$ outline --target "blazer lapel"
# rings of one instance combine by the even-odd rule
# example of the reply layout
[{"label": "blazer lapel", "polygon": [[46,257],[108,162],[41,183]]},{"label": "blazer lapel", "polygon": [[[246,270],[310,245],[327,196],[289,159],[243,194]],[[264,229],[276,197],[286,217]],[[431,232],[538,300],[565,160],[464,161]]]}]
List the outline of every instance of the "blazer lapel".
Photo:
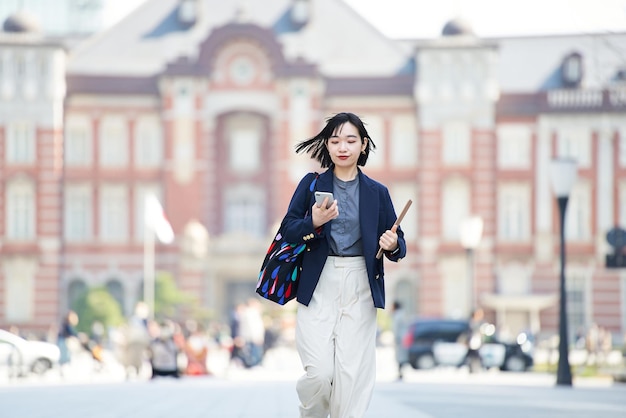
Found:
[{"label": "blazer lapel", "polygon": [[364,254],[367,257],[373,256],[377,251],[378,239],[377,235],[379,207],[380,203],[375,189],[370,179],[359,170],[359,181],[360,185],[359,196],[359,211],[362,240],[364,248]]},{"label": "blazer lapel", "polygon": [[316,190],[319,191],[324,191],[333,192],[333,174],[331,170],[328,170],[322,173],[321,173],[317,181]]}]

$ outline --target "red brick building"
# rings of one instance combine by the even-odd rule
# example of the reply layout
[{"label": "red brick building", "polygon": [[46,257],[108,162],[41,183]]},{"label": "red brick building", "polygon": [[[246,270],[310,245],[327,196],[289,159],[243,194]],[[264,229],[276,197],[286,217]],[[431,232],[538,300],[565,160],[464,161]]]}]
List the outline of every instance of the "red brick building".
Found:
[{"label": "red brick building", "polygon": [[[387,39],[340,0],[279,0],[246,3],[246,7],[215,0],[150,0],[115,27],[68,50],[24,29],[1,34],[0,110],[0,327],[11,324],[42,329],[55,321],[85,287],[106,285],[127,314],[143,293],[143,200],[149,192],[159,196],[177,237],[172,245],[157,245],[156,269],[171,272],[180,287],[197,295],[202,304],[223,319],[235,302],[252,295],[263,253],[301,175],[317,168],[305,157],[293,154],[295,143],[316,133],[327,116],[349,109],[363,117],[377,148],[364,171],[388,185],[398,212],[409,198],[414,203],[403,223],[410,254],[397,265],[388,264],[387,301],[398,298],[418,315],[466,316],[474,299],[503,330],[553,334],[558,326],[559,229],[557,208],[549,185],[548,168],[551,157],[570,156],[579,162],[578,178],[567,213],[568,283],[570,333],[597,323],[619,336],[626,331],[626,270],[605,268],[605,255],[611,251],[604,237],[613,226],[626,225],[626,70],[617,50],[626,43],[626,34],[480,39],[463,22],[449,22],[439,39],[403,41]],[[485,228],[474,254],[473,282],[465,250],[459,240],[459,225],[471,215],[481,216]],[[47,62],[39,73],[21,60]]]}]

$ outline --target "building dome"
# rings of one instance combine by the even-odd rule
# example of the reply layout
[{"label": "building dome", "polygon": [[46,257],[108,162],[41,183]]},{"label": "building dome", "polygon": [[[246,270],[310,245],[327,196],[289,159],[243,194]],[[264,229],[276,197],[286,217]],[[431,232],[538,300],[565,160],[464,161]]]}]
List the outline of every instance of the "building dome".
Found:
[{"label": "building dome", "polygon": [[39,22],[31,15],[27,13],[21,11],[11,15],[4,21],[3,25],[3,29],[5,32],[18,33],[25,33],[40,32],[40,27]]},{"label": "building dome", "polygon": [[466,21],[462,19],[457,18],[452,20],[445,24],[442,31],[442,36],[472,35],[473,37],[474,33],[470,24]]}]

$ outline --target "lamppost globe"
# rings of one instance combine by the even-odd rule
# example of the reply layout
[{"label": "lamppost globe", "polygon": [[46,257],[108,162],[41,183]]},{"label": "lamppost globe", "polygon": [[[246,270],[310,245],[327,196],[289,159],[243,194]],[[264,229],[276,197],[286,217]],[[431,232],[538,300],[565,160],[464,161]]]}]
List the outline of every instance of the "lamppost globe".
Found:
[{"label": "lamppost globe", "polygon": [[566,158],[556,158],[551,161],[550,166],[550,178],[552,189],[557,199],[559,209],[560,229],[560,292],[559,315],[559,356],[557,372],[557,385],[561,385],[572,386],[572,381],[571,368],[569,362],[568,338],[567,323],[567,307],[565,273],[565,266],[566,262],[565,253],[565,214],[570,193],[576,181],[577,171],[577,164],[575,160]]},{"label": "lamppost globe", "polygon": [[569,197],[577,178],[577,161],[569,158],[558,158],[552,160],[550,166],[550,180],[553,191],[557,198],[562,197]]},{"label": "lamppost globe", "polygon": [[468,249],[473,249],[477,248],[480,243],[482,237],[483,227],[483,219],[479,216],[471,216],[462,222],[460,230],[460,241],[463,248]]}]

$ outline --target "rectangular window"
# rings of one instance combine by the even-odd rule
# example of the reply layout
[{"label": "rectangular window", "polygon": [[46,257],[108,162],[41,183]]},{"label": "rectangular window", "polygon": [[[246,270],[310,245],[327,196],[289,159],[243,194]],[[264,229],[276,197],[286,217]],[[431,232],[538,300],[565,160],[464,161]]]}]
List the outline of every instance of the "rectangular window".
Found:
[{"label": "rectangular window", "polygon": [[83,167],[92,165],[92,138],[90,125],[88,119],[68,118],[66,123],[65,138],[65,161],[68,166],[81,166]]},{"label": "rectangular window", "polygon": [[291,104],[288,119],[289,120],[290,136],[292,142],[291,147],[304,138],[310,137],[312,113],[311,98],[312,93],[308,82],[300,79],[292,80],[290,89],[291,93]]},{"label": "rectangular window", "polygon": [[558,132],[558,157],[571,158],[577,161],[580,168],[586,168],[590,167],[591,159],[591,134],[588,128],[584,128],[580,127],[575,129],[563,129]]},{"label": "rectangular window", "polygon": [[4,262],[5,292],[5,318],[8,322],[13,323],[27,322],[33,319],[35,272],[36,266],[35,262],[26,258],[14,258]]},{"label": "rectangular window", "polygon": [[27,181],[11,182],[7,188],[7,209],[6,214],[7,238],[14,240],[33,240],[35,236],[36,212],[34,187],[32,183]]},{"label": "rectangular window", "polygon": [[567,302],[568,337],[569,342],[573,342],[577,330],[586,329],[587,325],[587,305],[586,294],[587,282],[585,277],[582,273],[570,272],[567,276],[566,284]]},{"label": "rectangular window", "polygon": [[260,148],[261,144],[260,132],[256,129],[240,127],[235,127],[230,131],[229,146],[229,160],[230,168],[234,171],[253,172],[260,169],[261,157],[261,152]]},{"label": "rectangular window", "polygon": [[576,241],[586,241],[591,238],[591,194],[590,185],[585,182],[578,182],[570,195],[567,208],[565,214],[565,226],[566,224],[565,235],[566,239],[570,239]]},{"label": "rectangular window", "polygon": [[7,125],[7,140],[6,159],[7,163],[22,164],[31,164],[35,162],[36,158],[36,131],[35,127],[32,123],[24,122],[12,122]]},{"label": "rectangular window", "polygon": [[101,191],[100,200],[100,236],[102,241],[111,242],[122,242],[128,239],[128,190],[123,186],[104,186]]},{"label": "rectangular window", "polygon": [[398,216],[409,199],[412,200],[412,204],[403,221],[401,227],[405,235],[405,239],[416,243],[419,234],[418,227],[418,209],[419,207],[417,199],[418,193],[417,185],[413,182],[403,182],[391,185],[391,194],[393,198],[394,207]]},{"label": "rectangular window", "polygon": [[135,138],[135,161],[137,167],[156,167],[160,166],[163,160],[163,140],[159,122],[156,118],[144,118],[139,120],[136,125]]},{"label": "rectangular window", "polygon": [[368,133],[376,145],[376,149],[370,152],[367,163],[367,168],[380,169],[385,166],[386,142],[384,124],[384,120],[380,116],[372,115],[367,115],[362,118]]},{"label": "rectangular window", "polygon": [[454,241],[458,242],[460,238],[460,229],[462,221],[470,215],[470,188],[467,182],[463,180],[456,180],[449,180],[444,183],[442,196],[443,218],[443,238],[448,241]]},{"label": "rectangular window", "polygon": [[503,125],[498,127],[498,167],[502,169],[529,169],[531,165],[531,141],[532,133],[531,128],[525,125],[517,124]]},{"label": "rectangular window", "polygon": [[119,167],[128,165],[128,138],[126,126],[121,118],[116,118],[110,117],[103,120],[100,131],[99,144],[99,155],[101,167]]},{"label": "rectangular window", "polygon": [[471,292],[467,265],[468,261],[466,257],[447,257],[441,263],[441,271],[443,282],[443,303],[444,315],[451,318],[455,318],[468,317],[471,305],[470,304],[474,296]]},{"label": "rectangular window", "polygon": [[266,232],[264,202],[264,195],[262,191],[249,185],[241,185],[230,189],[225,193],[226,205],[224,209],[224,233],[243,233],[258,237],[263,237]]},{"label": "rectangular window", "polygon": [[531,206],[530,185],[521,183],[519,184],[503,184],[499,187],[498,194],[498,236],[499,240],[507,242],[522,242],[530,240],[530,210]]},{"label": "rectangular window", "polygon": [[462,165],[469,164],[471,157],[471,130],[469,124],[462,122],[451,122],[444,125],[442,135],[443,133],[443,162],[447,165]]},{"label": "rectangular window", "polygon": [[418,161],[418,140],[417,129],[415,119],[412,115],[406,115],[404,116],[396,116],[393,120],[391,138],[390,156],[391,162],[391,166],[395,168],[407,168],[416,166]]},{"label": "rectangular window", "polygon": [[65,189],[65,204],[64,213],[65,217],[64,226],[64,233],[65,237],[68,242],[83,242],[92,239],[92,192],[90,187],[85,185],[67,185]]}]

